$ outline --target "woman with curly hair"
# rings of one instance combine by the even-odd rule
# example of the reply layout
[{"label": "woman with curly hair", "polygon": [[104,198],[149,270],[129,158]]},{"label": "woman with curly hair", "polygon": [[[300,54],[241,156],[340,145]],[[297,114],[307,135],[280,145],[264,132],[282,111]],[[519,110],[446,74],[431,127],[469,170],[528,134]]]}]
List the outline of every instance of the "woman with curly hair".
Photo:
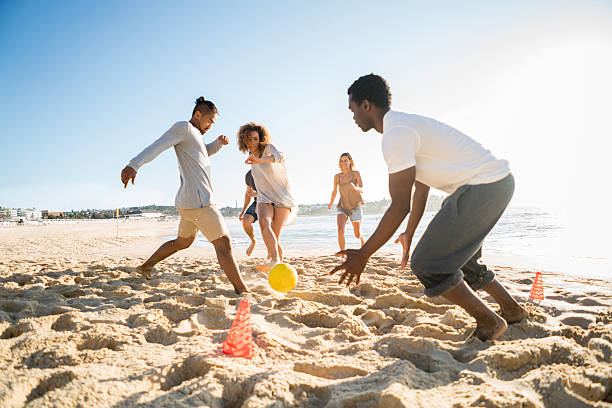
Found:
[{"label": "woman with curly hair", "polygon": [[344,231],[347,220],[350,219],[353,226],[355,237],[359,239],[362,247],[364,244],[364,240],[361,234],[360,225],[363,215],[362,207],[364,203],[362,198],[363,188],[363,184],[360,173],[354,169],[355,167],[354,161],[349,153],[342,153],[339,159],[339,168],[342,171],[334,176],[334,185],[328,210],[332,208],[335,199],[339,190],[340,197],[337,208],[338,243],[341,251],[345,249],[345,238]]},{"label": "woman with curly hair", "polygon": [[292,222],[297,214],[297,206],[292,196],[286,169],[285,156],[271,142],[270,134],[264,126],[253,122],[249,122],[239,128],[238,135],[238,141],[239,151],[250,154],[245,163],[251,165],[251,171],[257,190],[258,197],[257,212],[262,236],[270,257],[269,263],[258,267],[262,270],[267,271],[282,260],[282,248],[279,242],[280,235],[282,228]]}]

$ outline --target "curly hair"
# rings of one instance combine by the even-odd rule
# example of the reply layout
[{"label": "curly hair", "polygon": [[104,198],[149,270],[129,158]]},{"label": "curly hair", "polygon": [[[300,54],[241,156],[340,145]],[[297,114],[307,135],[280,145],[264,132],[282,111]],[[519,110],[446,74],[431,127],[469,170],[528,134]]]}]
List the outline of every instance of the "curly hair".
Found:
[{"label": "curly hair", "polygon": [[341,154],[339,160],[343,157],[347,157],[350,163],[350,169],[353,170],[354,170],[355,166],[354,161],[350,153],[346,152]]},{"label": "curly hair", "polygon": [[259,135],[259,152],[261,153],[265,149],[266,145],[270,143],[271,137],[266,127],[260,124],[253,122],[248,122],[240,127],[237,134],[238,144],[239,150],[244,153],[248,153],[249,150],[246,141],[252,131],[257,131]]},{"label": "curly hair", "polygon": [[385,79],[372,73],[371,74],[360,77],[349,87],[347,92],[354,101],[359,104],[364,100],[367,100],[380,108],[389,109],[391,104],[391,94],[389,86]]},{"label": "curly hair", "polygon": [[203,97],[201,96],[195,100],[195,106],[192,113],[192,117],[194,115],[197,110],[203,114],[207,113],[218,114],[218,112],[217,108],[213,102],[209,100],[207,100]]}]

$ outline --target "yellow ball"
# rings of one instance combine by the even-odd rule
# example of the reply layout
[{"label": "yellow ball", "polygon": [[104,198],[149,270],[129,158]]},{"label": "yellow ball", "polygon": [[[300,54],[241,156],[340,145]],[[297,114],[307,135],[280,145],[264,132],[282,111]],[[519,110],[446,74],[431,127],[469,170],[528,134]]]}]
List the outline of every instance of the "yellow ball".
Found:
[{"label": "yellow ball", "polygon": [[272,268],[269,273],[268,278],[269,283],[271,287],[275,290],[279,292],[286,293],[294,289],[297,283],[298,279],[298,275],[294,267],[288,264],[283,263],[279,263]]}]

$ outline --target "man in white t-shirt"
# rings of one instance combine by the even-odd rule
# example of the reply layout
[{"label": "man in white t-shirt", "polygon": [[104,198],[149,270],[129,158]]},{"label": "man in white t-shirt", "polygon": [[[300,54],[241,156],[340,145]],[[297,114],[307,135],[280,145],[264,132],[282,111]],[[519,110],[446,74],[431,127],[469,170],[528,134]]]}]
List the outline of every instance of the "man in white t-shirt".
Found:
[{"label": "man in white t-shirt", "polygon": [[236,293],[248,292],[232,253],[231,242],[228,231],[221,214],[214,204],[212,189],[210,182],[210,165],[209,156],[220,150],[222,146],[229,143],[227,136],[220,135],[214,142],[203,144],[202,137],[216,121],[218,112],[214,103],[201,97],[197,100],[190,120],[177,122],[163,135],[131,160],[121,173],[121,180],[125,188],[130,180],[134,183],[135,176],[142,165],[151,161],[168,148],[174,147],[178,162],[181,184],[175,199],[175,204],[181,216],[177,238],[165,243],[142,265],[136,269],[149,280],[154,265],[178,251],[189,247],[194,242],[198,229],[213,244],[221,267],[234,287]]},{"label": "man in white t-shirt", "polygon": [[[365,132],[373,128],[382,135],[382,149],[389,173],[389,187],[392,203],[382,218],[376,230],[361,249],[340,251],[346,258],[344,263],[334,268],[331,272],[343,271],[340,282],[358,282],[370,256],[389,240],[409,212],[408,228],[395,240],[403,245],[402,268],[407,264],[412,239],[425,208],[430,186],[449,194],[442,207],[430,223],[410,257],[411,269],[423,284],[426,296],[442,296],[463,308],[476,319],[478,325],[473,335],[483,340],[494,340],[504,332],[509,324],[521,321],[528,314],[495,278],[494,273],[478,262],[483,241],[500,217],[511,199],[514,189],[514,179],[510,171],[507,161],[498,159],[474,140],[450,126],[427,117],[390,110],[391,96],[386,80],[371,73],[356,80],[348,90],[350,110],[357,125]],[[502,317],[491,310],[473,291],[484,289],[500,304]]]}]

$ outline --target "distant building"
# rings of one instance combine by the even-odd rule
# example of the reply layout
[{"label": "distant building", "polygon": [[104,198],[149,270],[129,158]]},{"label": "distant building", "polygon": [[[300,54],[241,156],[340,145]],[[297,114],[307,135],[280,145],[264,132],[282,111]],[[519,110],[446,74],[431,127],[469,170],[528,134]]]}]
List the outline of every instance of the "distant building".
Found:
[{"label": "distant building", "polygon": [[163,213],[159,212],[146,211],[138,210],[131,210],[125,215],[129,218],[158,218],[163,217]]},{"label": "distant building", "polygon": [[55,218],[59,218],[64,217],[64,213],[60,211],[53,211],[43,210],[42,213],[42,217],[45,218],[51,218],[51,219]]},{"label": "distant building", "polygon": [[5,208],[0,208],[0,219],[5,220],[9,220],[11,217],[11,209]]},{"label": "distant building", "polygon": [[0,219],[12,221],[36,221],[42,219],[42,213],[40,210],[32,209],[24,209],[4,208],[0,208]]}]

